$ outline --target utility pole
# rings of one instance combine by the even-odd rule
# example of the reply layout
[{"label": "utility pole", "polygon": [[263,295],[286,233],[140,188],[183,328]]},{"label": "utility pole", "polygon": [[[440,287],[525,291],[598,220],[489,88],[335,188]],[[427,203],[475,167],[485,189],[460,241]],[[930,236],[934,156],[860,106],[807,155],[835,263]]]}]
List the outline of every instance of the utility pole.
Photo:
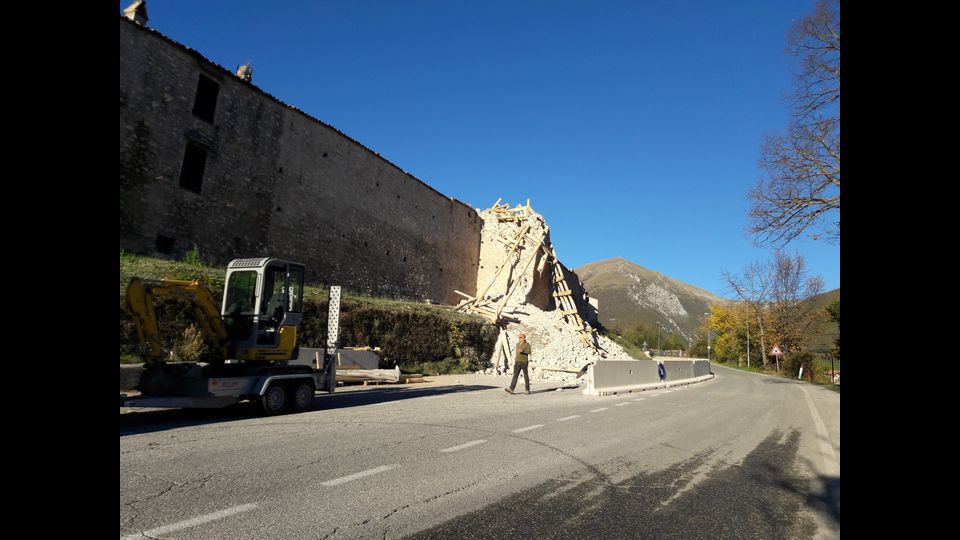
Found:
[{"label": "utility pole", "polygon": [[[707,346],[708,356],[708,362],[710,361],[711,355],[710,334],[710,330],[708,326],[707,329],[707,334],[708,342]],[[704,317],[709,317],[709,313],[704,313]]]},{"label": "utility pole", "polygon": [[750,366],[750,348],[749,327],[749,318],[747,321],[747,359],[748,369]]}]

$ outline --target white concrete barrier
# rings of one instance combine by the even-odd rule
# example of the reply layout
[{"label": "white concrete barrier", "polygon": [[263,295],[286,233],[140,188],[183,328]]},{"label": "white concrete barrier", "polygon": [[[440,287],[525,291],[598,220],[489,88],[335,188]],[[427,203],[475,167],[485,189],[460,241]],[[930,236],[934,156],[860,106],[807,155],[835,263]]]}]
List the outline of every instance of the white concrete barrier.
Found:
[{"label": "white concrete barrier", "polygon": [[639,360],[635,361],[600,361],[588,367],[587,386],[583,393],[587,395],[611,395],[672,387],[709,380],[713,377],[708,360],[699,359],[687,360],[662,359],[667,372],[666,381],[660,382],[656,361]]}]

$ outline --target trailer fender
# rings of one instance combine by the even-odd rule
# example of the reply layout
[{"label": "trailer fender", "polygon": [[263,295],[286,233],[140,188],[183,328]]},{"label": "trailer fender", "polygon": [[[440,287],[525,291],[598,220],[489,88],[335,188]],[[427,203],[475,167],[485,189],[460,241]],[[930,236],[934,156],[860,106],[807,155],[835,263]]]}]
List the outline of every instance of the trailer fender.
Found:
[{"label": "trailer fender", "polygon": [[301,373],[295,374],[273,375],[262,377],[257,381],[252,390],[252,395],[263,396],[272,382],[279,381],[310,380],[308,381],[315,386],[314,378],[311,374]]}]

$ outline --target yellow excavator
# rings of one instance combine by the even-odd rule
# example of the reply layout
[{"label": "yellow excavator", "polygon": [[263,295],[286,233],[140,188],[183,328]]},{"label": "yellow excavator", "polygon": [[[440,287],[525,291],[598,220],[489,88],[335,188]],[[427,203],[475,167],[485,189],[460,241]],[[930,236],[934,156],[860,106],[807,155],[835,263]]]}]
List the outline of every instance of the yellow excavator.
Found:
[{"label": "yellow excavator", "polygon": [[[168,407],[220,407],[245,400],[257,400],[266,414],[305,410],[311,405],[316,390],[323,389],[332,392],[335,388],[335,362],[330,360],[337,341],[340,287],[331,287],[327,347],[322,361],[300,360],[297,333],[301,319],[305,266],[275,257],[235,259],[228,264],[222,305],[219,311],[210,291],[197,280],[144,280],[134,277],[127,287],[126,298],[146,363],[138,385],[141,396],[131,397],[121,396],[121,406]],[[189,362],[167,362],[160,337],[154,302],[163,297],[181,298],[192,303],[194,317],[215,353],[215,359],[207,363]]]}]

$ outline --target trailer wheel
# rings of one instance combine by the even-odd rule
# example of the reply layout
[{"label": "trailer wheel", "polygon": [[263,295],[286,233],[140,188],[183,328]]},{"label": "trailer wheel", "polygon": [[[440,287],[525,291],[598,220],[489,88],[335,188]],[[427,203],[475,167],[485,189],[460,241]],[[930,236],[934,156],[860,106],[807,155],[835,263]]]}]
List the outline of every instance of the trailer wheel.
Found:
[{"label": "trailer wheel", "polygon": [[306,382],[294,383],[292,394],[292,401],[291,405],[293,410],[298,412],[303,411],[310,407],[313,401],[315,392],[313,386]]},{"label": "trailer wheel", "polygon": [[262,410],[266,415],[276,415],[282,413],[287,404],[287,389],[281,384],[272,384],[260,399],[259,403]]}]

